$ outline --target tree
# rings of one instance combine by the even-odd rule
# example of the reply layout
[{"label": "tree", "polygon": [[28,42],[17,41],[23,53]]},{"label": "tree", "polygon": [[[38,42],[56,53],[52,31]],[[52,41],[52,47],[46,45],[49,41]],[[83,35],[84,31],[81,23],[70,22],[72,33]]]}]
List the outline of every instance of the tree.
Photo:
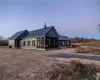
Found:
[{"label": "tree", "polygon": [[0,34],[0,40],[3,40],[3,38]]}]

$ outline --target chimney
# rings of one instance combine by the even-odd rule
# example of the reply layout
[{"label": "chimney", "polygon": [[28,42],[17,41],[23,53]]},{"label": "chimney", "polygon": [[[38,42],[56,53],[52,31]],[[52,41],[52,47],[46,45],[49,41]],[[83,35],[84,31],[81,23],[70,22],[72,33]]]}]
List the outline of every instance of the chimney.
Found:
[{"label": "chimney", "polygon": [[44,25],[44,28],[47,28],[46,22]]}]

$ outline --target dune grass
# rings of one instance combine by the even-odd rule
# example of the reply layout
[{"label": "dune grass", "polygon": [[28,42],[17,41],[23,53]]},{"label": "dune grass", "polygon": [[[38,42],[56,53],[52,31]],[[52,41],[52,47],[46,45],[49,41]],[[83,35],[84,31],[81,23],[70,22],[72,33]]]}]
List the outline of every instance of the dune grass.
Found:
[{"label": "dune grass", "polygon": [[37,80],[43,80],[41,79],[46,80],[96,80],[96,76],[97,78],[96,74],[100,71],[98,70],[97,70],[95,65],[93,64],[82,64],[82,63],[78,61],[74,61],[74,60],[70,62],[65,64],[61,63],[56,63],[54,64],[44,71],[44,73],[41,73],[45,75],[41,76],[41,78],[39,77],[38,76],[42,74],[39,74],[37,77],[37,79],[35,78]]},{"label": "dune grass", "polygon": [[79,47],[75,50],[75,54],[76,53],[82,54],[80,53],[85,54],[89,54],[100,55],[100,49],[89,48],[85,48]]},{"label": "dune grass", "polygon": [[99,47],[100,47],[100,41],[91,41],[93,42],[84,43],[81,45],[88,46]]}]

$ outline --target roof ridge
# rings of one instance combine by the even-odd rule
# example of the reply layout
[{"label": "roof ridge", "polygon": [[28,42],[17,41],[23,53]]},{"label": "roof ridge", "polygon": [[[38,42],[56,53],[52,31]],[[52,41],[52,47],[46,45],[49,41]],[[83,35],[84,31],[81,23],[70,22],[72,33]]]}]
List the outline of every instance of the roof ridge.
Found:
[{"label": "roof ridge", "polygon": [[28,31],[27,29],[19,31],[15,32],[17,33],[19,32],[26,31],[27,30]]},{"label": "roof ridge", "polygon": [[[38,29],[30,31],[29,32],[35,31],[43,29],[44,29],[46,28],[42,28]],[[48,26],[50,27],[46,27],[49,28],[54,26]]]}]

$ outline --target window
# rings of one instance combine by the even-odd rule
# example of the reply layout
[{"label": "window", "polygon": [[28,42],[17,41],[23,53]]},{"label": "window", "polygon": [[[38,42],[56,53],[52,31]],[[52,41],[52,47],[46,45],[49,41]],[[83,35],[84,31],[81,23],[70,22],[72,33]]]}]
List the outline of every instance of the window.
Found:
[{"label": "window", "polygon": [[67,45],[67,41],[65,41],[65,47]]},{"label": "window", "polygon": [[44,37],[38,37],[37,39],[37,43],[35,44],[37,44],[37,48],[44,48]]},{"label": "window", "polygon": [[24,41],[23,44],[23,46],[26,46],[26,41]]},{"label": "window", "polygon": [[36,41],[34,39],[32,42],[32,46],[36,46]]},{"label": "window", "polygon": [[70,41],[67,41],[67,45],[70,46]]},{"label": "window", "polygon": [[64,46],[64,41],[62,41],[62,45]]},{"label": "window", "polygon": [[62,41],[62,45],[65,46],[67,46],[67,41]]},{"label": "window", "polygon": [[40,38],[37,38],[37,45],[40,46]]},{"label": "window", "polygon": [[27,46],[30,46],[30,41],[28,41]]},{"label": "window", "polygon": [[47,39],[47,44],[50,45],[50,39]]}]

